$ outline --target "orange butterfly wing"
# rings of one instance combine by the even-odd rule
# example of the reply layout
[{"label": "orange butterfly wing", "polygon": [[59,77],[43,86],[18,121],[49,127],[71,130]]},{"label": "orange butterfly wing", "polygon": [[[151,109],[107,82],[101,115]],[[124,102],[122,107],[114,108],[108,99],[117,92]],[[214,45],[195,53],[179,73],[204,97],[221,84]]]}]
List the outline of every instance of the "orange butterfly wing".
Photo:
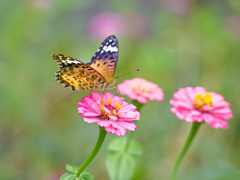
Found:
[{"label": "orange butterfly wing", "polygon": [[53,54],[52,55],[53,59],[57,62],[60,69],[60,70],[56,72],[56,80],[60,81],[60,83],[64,83],[66,87],[67,86],[71,86],[73,90],[77,89],[83,92],[87,91],[100,90],[105,82],[105,78],[98,72],[89,65],[71,57],[60,54],[55,53]]}]

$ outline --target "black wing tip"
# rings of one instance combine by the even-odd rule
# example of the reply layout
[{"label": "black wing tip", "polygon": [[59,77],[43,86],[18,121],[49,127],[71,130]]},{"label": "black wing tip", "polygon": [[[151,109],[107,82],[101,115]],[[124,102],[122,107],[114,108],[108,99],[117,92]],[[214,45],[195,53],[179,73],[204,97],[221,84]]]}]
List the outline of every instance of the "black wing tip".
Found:
[{"label": "black wing tip", "polygon": [[54,60],[57,55],[57,53],[52,53],[52,55],[51,55]]},{"label": "black wing tip", "polygon": [[112,35],[108,36],[105,40],[105,41],[109,41],[111,39],[114,41],[118,41],[117,37],[115,35]]},{"label": "black wing tip", "polygon": [[116,35],[111,35],[107,37],[112,38],[113,38],[117,39]]},{"label": "black wing tip", "polygon": [[52,55],[51,55],[54,60],[57,59],[58,56],[63,56],[63,54],[57,53],[52,53]]},{"label": "black wing tip", "polygon": [[60,55],[60,53],[52,53],[52,56]]}]

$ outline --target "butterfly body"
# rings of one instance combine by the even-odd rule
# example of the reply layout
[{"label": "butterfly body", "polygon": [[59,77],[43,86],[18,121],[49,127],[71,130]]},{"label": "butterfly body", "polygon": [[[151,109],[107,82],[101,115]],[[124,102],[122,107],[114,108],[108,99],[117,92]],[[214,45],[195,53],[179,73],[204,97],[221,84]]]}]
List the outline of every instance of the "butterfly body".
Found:
[{"label": "butterfly body", "polygon": [[104,91],[116,82],[116,79],[112,78],[115,71],[118,59],[118,42],[115,36],[110,36],[104,40],[98,50],[92,58],[89,63],[85,63],[69,56],[64,56],[66,55],[56,53],[52,54],[53,59],[56,61],[60,69],[56,73],[56,79],[62,83],[66,86],[70,86],[74,90],[79,90],[83,92],[97,90]]}]

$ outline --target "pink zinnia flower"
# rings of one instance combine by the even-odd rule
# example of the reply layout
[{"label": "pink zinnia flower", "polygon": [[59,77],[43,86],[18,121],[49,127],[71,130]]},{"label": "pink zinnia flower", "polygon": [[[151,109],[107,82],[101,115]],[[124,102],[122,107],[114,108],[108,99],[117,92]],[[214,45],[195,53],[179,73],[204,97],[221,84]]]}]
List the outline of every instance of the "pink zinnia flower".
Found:
[{"label": "pink zinnia flower", "polygon": [[188,122],[204,122],[208,123],[211,127],[216,128],[220,128],[224,129],[228,128],[227,120],[233,117],[232,112],[229,106],[231,105],[228,102],[224,101],[224,97],[214,92],[206,92],[205,88],[201,87],[187,87],[185,88],[181,88],[176,92],[173,95],[174,98],[170,100],[170,104],[175,106],[171,108],[171,112],[175,114],[179,119],[184,120]]},{"label": "pink zinnia flower", "polygon": [[136,100],[140,103],[143,104],[147,103],[147,99],[152,100],[162,101],[164,98],[164,94],[161,88],[157,87],[159,86],[155,84],[144,79],[138,78],[133,78],[135,79],[127,80],[126,80],[122,83],[118,85],[118,89],[122,95],[126,95],[131,99]]},{"label": "pink zinnia flower", "polygon": [[99,126],[104,127],[107,132],[113,133],[117,135],[118,136],[124,136],[126,133],[126,129],[131,131],[135,131],[136,127],[136,124],[131,120],[139,120],[140,118],[140,113],[137,111],[135,106],[131,104],[125,103],[124,99],[107,92],[104,93],[104,95],[100,94],[101,93],[94,92],[77,103],[81,106],[78,107],[78,113],[84,116],[83,120],[88,123],[97,123]]}]

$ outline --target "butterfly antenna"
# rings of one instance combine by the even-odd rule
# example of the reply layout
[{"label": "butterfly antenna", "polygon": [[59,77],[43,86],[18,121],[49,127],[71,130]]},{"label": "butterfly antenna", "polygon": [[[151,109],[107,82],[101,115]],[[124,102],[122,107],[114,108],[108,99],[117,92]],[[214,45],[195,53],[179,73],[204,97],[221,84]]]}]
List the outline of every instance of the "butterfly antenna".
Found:
[{"label": "butterfly antenna", "polygon": [[137,70],[124,74],[117,77],[114,79],[118,79],[118,78],[132,73],[138,71],[140,71],[140,69],[137,69]]}]

